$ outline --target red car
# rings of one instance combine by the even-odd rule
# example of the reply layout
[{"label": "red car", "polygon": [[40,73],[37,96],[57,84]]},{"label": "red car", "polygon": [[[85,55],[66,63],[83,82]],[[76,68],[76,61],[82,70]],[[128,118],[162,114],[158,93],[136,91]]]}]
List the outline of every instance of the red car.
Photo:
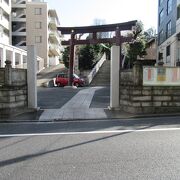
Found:
[{"label": "red car", "polygon": [[[64,73],[61,73],[57,75],[55,81],[56,85],[59,87],[63,87],[68,85],[68,75]],[[74,74],[73,75],[73,85],[77,87],[81,86],[81,87],[85,85],[85,83],[84,79],[80,78],[78,75]]]}]

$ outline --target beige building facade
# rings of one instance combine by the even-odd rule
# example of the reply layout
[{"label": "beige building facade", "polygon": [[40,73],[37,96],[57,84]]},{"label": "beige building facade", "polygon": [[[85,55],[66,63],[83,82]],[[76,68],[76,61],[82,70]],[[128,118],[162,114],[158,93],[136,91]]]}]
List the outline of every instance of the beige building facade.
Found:
[{"label": "beige building facade", "polygon": [[61,45],[60,34],[57,30],[57,26],[59,26],[60,25],[58,17],[55,10],[50,10],[47,3],[41,0],[14,0],[12,8],[13,14],[14,15],[12,24],[13,28],[13,33],[12,31],[13,36],[12,38],[13,42],[13,46],[14,45],[23,49],[27,50],[27,45],[35,45],[37,50],[37,55],[43,58],[44,60],[44,66],[45,68],[50,66],[59,64],[59,60],[61,55]]},{"label": "beige building facade", "polygon": [[32,2],[34,3],[28,2],[26,6],[26,29],[27,37],[26,35],[27,41],[27,45],[35,45],[36,47],[38,56],[42,57],[44,60],[44,67],[48,67],[49,66],[48,55],[48,23],[47,4],[45,3],[40,3]]}]

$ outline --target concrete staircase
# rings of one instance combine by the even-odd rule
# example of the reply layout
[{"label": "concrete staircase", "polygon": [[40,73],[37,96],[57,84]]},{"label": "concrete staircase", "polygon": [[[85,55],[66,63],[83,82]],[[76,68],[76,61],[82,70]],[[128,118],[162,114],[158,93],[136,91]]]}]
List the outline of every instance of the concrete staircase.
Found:
[{"label": "concrete staircase", "polygon": [[110,60],[106,60],[103,64],[94,78],[91,83],[90,86],[109,86],[110,84]]}]

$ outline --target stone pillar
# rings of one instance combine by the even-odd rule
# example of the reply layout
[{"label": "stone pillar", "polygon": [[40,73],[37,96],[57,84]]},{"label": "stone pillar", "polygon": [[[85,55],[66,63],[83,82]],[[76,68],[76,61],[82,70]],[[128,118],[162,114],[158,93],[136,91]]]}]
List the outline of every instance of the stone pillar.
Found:
[{"label": "stone pillar", "polygon": [[143,82],[143,72],[142,63],[140,61],[136,61],[134,64],[133,69],[133,79],[134,85],[139,86],[141,86]]},{"label": "stone pillar", "polygon": [[119,62],[120,57],[118,56],[120,56],[119,51],[120,53],[120,46],[112,46],[111,49],[111,75],[109,76],[111,76],[110,80],[111,78],[110,87],[110,109],[119,108],[119,103],[120,99],[119,94],[119,87],[120,89],[119,85],[120,71],[120,60]]},{"label": "stone pillar", "polygon": [[37,108],[37,88],[36,83],[37,79],[36,75],[37,69],[37,62],[36,58],[37,60],[36,50],[34,45],[28,45],[27,48],[27,74],[28,90],[28,108],[38,109]]},{"label": "stone pillar", "polygon": [[3,67],[3,48],[0,48],[0,67]]},{"label": "stone pillar", "polygon": [[13,52],[12,50],[11,55],[12,67],[15,68],[15,52],[13,48]]},{"label": "stone pillar", "polygon": [[6,49],[4,45],[3,49],[2,58],[2,67],[5,67],[6,55]]},{"label": "stone pillar", "polygon": [[23,68],[23,55],[21,51],[19,58],[20,58],[19,61],[20,67]]},{"label": "stone pillar", "polygon": [[6,63],[5,68],[5,85],[9,85],[8,86],[12,85],[12,70],[11,61],[10,60],[6,60],[5,63]]}]

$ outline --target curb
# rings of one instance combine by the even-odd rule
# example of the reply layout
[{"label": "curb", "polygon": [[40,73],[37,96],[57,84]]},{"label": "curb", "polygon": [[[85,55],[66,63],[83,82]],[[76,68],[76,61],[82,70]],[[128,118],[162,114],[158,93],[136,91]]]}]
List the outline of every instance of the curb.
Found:
[{"label": "curb", "polygon": [[29,123],[34,122],[38,123],[42,123],[57,122],[55,123],[62,122],[78,122],[95,121],[106,121],[117,120],[121,121],[124,120],[124,121],[128,120],[132,121],[137,120],[141,121],[142,119],[144,120],[146,120],[142,118],[147,118],[147,120],[150,118],[167,117],[173,117],[180,116],[180,113],[176,113],[174,114],[157,114],[151,115],[153,114],[145,115],[135,115],[120,117],[115,117],[99,118],[93,119],[91,118],[87,119],[89,118],[83,119],[57,119],[43,120],[39,121],[41,120],[7,120],[9,119],[1,121],[0,122],[1,123]]}]

